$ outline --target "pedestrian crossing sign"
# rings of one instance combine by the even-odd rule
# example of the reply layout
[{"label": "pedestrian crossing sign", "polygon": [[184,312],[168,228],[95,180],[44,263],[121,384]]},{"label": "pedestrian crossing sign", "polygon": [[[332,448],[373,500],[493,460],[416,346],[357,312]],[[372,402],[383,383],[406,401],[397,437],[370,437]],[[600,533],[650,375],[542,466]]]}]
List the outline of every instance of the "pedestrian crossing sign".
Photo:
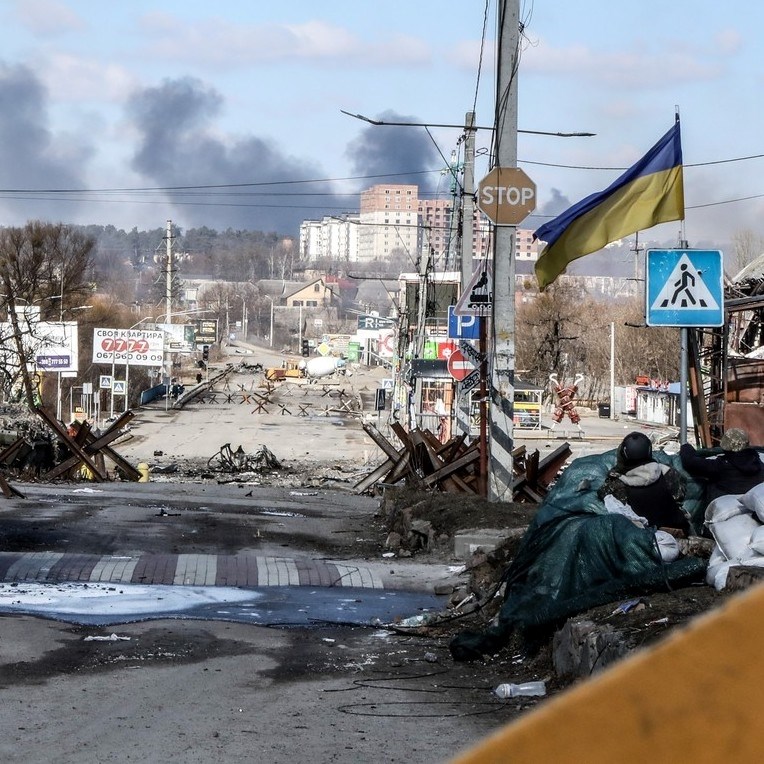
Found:
[{"label": "pedestrian crossing sign", "polygon": [[648,326],[700,327],[716,327],[724,324],[723,293],[723,265],[722,252],[717,250],[674,249],[670,250],[650,249],[646,251],[646,322]]}]

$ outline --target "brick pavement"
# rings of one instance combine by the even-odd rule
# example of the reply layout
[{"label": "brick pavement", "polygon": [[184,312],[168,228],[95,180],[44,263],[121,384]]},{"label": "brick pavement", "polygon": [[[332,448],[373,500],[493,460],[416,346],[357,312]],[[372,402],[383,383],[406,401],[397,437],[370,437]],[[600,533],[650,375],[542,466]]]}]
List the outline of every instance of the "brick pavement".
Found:
[{"label": "brick pavement", "polygon": [[383,582],[369,567],[308,559],[249,555],[149,554],[137,556],[104,556],[64,553],[37,552],[33,553],[0,553],[0,582],[95,582],[207,586],[338,586],[383,589]]}]

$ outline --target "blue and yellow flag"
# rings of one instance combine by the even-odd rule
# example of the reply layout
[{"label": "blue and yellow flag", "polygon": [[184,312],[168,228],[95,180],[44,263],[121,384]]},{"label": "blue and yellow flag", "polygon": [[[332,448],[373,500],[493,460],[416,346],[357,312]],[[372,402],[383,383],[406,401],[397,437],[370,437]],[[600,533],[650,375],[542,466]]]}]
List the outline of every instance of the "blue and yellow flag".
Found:
[{"label": "blue and yellow flag", "polygon": [[590,195],[535,231],[533,237],[546,243],[535,265],[536,277],[541,291],[551,284],[571,261],[602,249],[606,245],[623,237],[664,222],[684,219],[683,171],[679,119],[674,126],[637,162],[604,191]]}]

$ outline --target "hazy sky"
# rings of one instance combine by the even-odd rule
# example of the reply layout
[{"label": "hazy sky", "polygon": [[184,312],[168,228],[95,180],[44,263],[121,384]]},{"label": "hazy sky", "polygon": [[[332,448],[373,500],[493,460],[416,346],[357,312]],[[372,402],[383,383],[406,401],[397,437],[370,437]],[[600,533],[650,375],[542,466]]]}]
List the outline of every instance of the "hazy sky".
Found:
[{"label": "hazy sky", "polygon": [[[342,114],[341,110],[400,121],[459,124],[474,106],[478,125],[492,125],[495,79],[496,0],[307,1],[209,0],[0,0],[0,224],[18,224],[32,218],[144,228],[160,227],[169,218],[180,225],[263,229],[295,234],[301,219],[357,210],[357,192],[390,175],[442,195],[449,194],[449,179],[440,172],[459,145],[459,129],[374,127]],[[520,129],[595,132],[594,138],[519,137],[519,163],[538,185],[540,213],[556,214],[585,195],[603,189],[671,126],[677,106],[682,118],[687,214],[685,233],[691,245],[707,241],[726,242],[745,228],[764,235],[764,158],[728,161],[764,153],[759,113],[764,69],[759,43],[764,11],[759,3],[582,0],[522,2],[524,33],[519,78]],[[486,173],[490,133],[479,131],[477,177]],[[651,238],[675,239],[679,223],[652,230]],[[239,187],[189,190],[182,194],[156,190],[182,186],[231,186]],[[523,224],[536,228],[542,217]]]}]

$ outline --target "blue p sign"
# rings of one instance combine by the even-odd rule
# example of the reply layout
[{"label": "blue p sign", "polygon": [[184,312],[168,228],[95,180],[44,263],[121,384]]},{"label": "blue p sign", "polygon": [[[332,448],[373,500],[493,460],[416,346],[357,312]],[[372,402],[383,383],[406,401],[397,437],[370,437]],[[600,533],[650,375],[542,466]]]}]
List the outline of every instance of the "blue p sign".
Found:
[{"label": "blue p sign", "polygon": [[458,316],[454,314],[454,306],[449,306],[448,311],[448,339],[464,339],[475,340],[479,339],[480,329],[480,317],[473,315]]}]

